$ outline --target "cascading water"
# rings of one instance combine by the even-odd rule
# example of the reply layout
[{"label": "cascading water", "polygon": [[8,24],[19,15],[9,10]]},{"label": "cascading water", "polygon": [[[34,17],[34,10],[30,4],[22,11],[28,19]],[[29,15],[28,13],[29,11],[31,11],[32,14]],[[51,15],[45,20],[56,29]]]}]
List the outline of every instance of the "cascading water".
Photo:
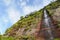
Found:
[{"label": "cascading water", "polygon": [[53,40],[54,38],[54,34],[53,36],[54,32],[53,31],[55,27],[52,21],[52,19],[49,14],[47,10],[45,10],[44,9],[42,18],[42,22],[41,26],[42,24],[42,29],[46,29],[44,30],[43,31],[45,35],[43,36],[45,36],[45,40]]}]

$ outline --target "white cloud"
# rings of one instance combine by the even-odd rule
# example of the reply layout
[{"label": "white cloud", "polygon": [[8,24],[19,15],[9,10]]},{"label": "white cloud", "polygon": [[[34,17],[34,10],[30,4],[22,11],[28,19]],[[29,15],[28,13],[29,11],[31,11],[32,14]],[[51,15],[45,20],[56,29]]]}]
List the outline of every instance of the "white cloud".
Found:
[{"label": "white cloud", "polygon": [[[20,9],[22,11],[22,15],[26,15],[26,14],[29,14],[31,12],[35,11],[35,10],[39,10],[50,3],[50,1],[52,1],[52,0],[33,0],[33,4],[29,5],[27,4],[28,1],[30,3],[30,1],[32,1],[32,0],[20,0],[20,2],[18,2],[18,4],[22,8]],[[3,22],[6,23],[9,21],[13,24],[19,20],[20,16],[21,13],[17,10],[18,8],[16,8],[16,4],[15,1],[17,1],[17,0],[3,0],[4,3],[5,3],[6,6],[9,6],[7,7],[6,11],[8,13],[8,16],[7,17],[9,18],[8,20],[4,18],[3,18]],[[4,29],[5,26],[3,27],[3,25],[0,24],[0,32],[3,33],[3,31],[6,30]],[[1,29],[2,27],[3,29]],[[11,19],[9,20],[9,19]],[[1,22],[0,23],[1,23]]]},{"label": "white cloud", "polygon": [[23,9],[23,11],[25,15],[35,11],[41,9],[39,8],[43,8],[39,6],[37,9],[37,6],[24,6]]},{"label": "white cloud", "polygon": [[43,6],[43,0],[34,0],[33,4],[36,6],[40,6],[38,5]]},{"label": "white cloud", "polygon": [[20,0],[18,3],[18,5],[23,6],[27,5],[26,4],[26,1],[22,0]]},{"label": "white cloud", "polygon": [[34,7],[26,6],[22,8],[24,9],[23,10],[24,14],[27,14],[35,10],[32,8]]},{"label": "white cloud", "polygon": [[6,23],[9,21],[6,19],[2,20]]},{"label": "white cloud", "polygon": [[21,6],[25,6],[26,4],[26,2],[22,2],[21,5]]},{"label": "white cloud", "polygon": [[[33,5],[32,3],[32,7],[31,5],[27,5],[27,3],[25,3],[30,1],[28,0],[25,1],[23,0],[24,1],[20,0],[20,3],[19,1],[18,6],[19,4],[22,9],[24,15],[25,13],[25,15],[30,13],[31,12],[38,10],[44,7],[43,6],[43,5],[41,1],[37,0],[34,0]],[[41,3],[39,2],[41,2],[42,5],[37,5]]]},{"label": "white cloud", "polygon": [[[26,14],[29,14],[31,12],[35,11],[35,10],[39,10],[42,9],[44,6],[48,5],[50,3],[50,1],[52,1],[52,0],[50,0],[48,1],[48,0],[34,0],[33,5],[32,6],[26,5],[26,1],[24,1],[20,4],[25,3],[24,6],[19,5],[22,7],[24,13],[26,15]],[[33,6],[34,5],[34,6]]]},{"label": "white cloud", "polygon": [[19,0],[21,2],[24,0]]},{"label": "white cloud", "polygon": [[3,0],[6,6],[10,5],[12,1],[13,0]]},{"label": "white cloud", "polygon": [[[30,13],[31,12],[36,11],[34,10],[38,10],[42,8],[51,2],[47,0],[34,0],[33,4],[34,4],[34,6],[32,5],[33,6],[29,5],[31,6],[27,5],[27,3],[25,3],[30,1],[28,0],[18,0],[21,2],[18,2],[18,6],[19,4],[22,9],[24,15],[25,13],[25,15]],[[18,20],[20,16],[20,12],[12,7],[9,7],[7,11],[9,16],[9,17],[13,23],[17,21]],[[10,4],[12,0],[5,0],[4,3],[5,1],[6,5],[9,5]],[[6,20],[5,19],[5,21],[6,21]]]},{"label": "white cloud", "polygon": [[20,14],[21,13],[17,10],[11,7],[9,8],[8,8],[7,12],[10,19],[12,23],[12,24],[19,20]]},{"label": "white cloud", "polygon": [[55,0],[44,0],[43,2],[44,6],[45,6],[52,2],[57,1]]},{"label": "white cloud", "polygon": [[21,2],[25,1],[29,2],[29,0],[18,0]]},{"label": "white cloud", "polygon": [[25,0],[28,2],[29,2],[29,0]]},{"label": "white cloud", "polygon": [[4,17],[2,17],[3,22],[5,23],[9,22],[7,21],[9,20]]}]

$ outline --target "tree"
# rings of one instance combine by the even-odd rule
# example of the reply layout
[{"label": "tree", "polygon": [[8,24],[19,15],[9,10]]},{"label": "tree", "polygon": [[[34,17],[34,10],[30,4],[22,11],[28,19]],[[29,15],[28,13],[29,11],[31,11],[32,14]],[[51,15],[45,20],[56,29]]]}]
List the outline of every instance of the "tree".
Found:
[{"label": "tree", "polygon": [[24,17],[22,16],[20,17],[21,21]]}]

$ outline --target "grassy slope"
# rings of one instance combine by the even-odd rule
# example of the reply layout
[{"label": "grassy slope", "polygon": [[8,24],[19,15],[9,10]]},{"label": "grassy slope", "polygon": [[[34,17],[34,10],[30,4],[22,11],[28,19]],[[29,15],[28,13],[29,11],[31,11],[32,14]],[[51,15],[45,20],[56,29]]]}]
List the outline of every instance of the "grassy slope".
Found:
[{"label": "grassy slope", "polygon": [[[6,33],[7,33],[14,29],[18,30],[18,28],[27,28],[27,29],[31,27],[31,23],[32,24],[36,25],[41,19],[42,12],[44,8],[38,11],[34,12],[33,12],[28,15],[27,14],[24,18],[22,15],[21,19],[12,26],[10,27],[12,28],[7,29]],[[54,2],[53,2],[45,7],[50,13],[52,16],[53,12],[50,11],[57,8],[60,6],[60,2],[58,1]],[[34,27],[36,27],[35,25]]]},{"label": "grassy slope", "polygon": [[[40,10],[32,13],[30,13],[30,14],[25,16],[25,17],[22,16],[20,20],[11,27],[12,28],[7,29],[6,34],[15,32],[16,31],[20,28],[25,28],[25,31],[30,30],[37,27],[38,22],[41,20],[41,17],[43,9]],[[60,1],[55,1],[57,2],[53,2],[45,7],[50,13],[52,15],[53,15],[51,11],[52,10],[58,8],[60,5]],[[25,39],[29,38],[33,39],[33,37],[27,36],[22,35],[24,36],[20,37],[21,38]],[[3,36],[2,38],[4,40],[5,40]],[[10,40],[8,38],[5,39]],[[54,39],[57,40],[59,39]],[[1,40],[1,36],[0,38]],[[12,39],[11,37],[10,39]],[[32,25],[32,26],[31,27],[31,25]],[[14,34],[13,33],[13,35],[14,35]],[[17,40],[18,40],[18,39],[17,38]]]}]

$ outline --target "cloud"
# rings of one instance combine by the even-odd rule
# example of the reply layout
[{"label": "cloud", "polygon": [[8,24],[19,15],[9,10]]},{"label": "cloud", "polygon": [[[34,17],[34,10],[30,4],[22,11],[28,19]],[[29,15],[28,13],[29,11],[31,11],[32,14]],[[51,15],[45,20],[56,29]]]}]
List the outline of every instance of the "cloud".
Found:
[{"label": "cloud", "polygon": [[43,7],[50,3],[50,1],[46,0],[30,0],[33,1],[31,5],[29,5],[26,3],[30,1],[28,0],[27,1],[25,0],[26,1],[22,0],[24,1],[20,0],[20,2],[18,2],[18,6],[19,4],[22,9],[23,14],[25,14],[25,15],[30,13],[31,12],[42,9]]},{"label": "cloud", "polygon": [[[51,0],[47,1],[49,0],[20,0],[16,3],[18,3],[17,5],[18,5],[22,8],[18,10],[22,10],[22,15],[24,15],[29,14],[29,13],[34,11],[39,10],[50,3],[50,1],[53,1]],[[15,5],[17,4],[13,4],[15,3],[11,1],[13,0],[4,0],[4,1],[6,5],[10,5],[10,7],[8,7],[7,11],[9,19],[12,20],[10,21],[14,23],[20,18],[21,12],[18,11],[16,7],[15,9]],[[31,5],[28,5],[27,2],[31,3],[28,1],[33,1]],[[12,4],[12,5],[9,4],[13,3]],[[6,19],[5,21],[7,21]]]},{"label": "cloud", "polygon": [[47,4],[51,3],[52,0],[47,1],[49,0],[44,0],[43,3],[44,6],[49,5]]},{"label": "cloud", "polygon": [[8,23],[8,19],[4,16],[3,15],[2,20],[4,23]]},{"label": "cloud", "polygon": [[[22,8],[22,15],[26,15],[26,14],[29,14],[31,12],[35,11],[35,10],[39,10],[39,9],[44,8],[41,5],[37,5],[37,4],[40,4],[41,1],[38,0],[34,0],[33,5],[31,6],[30,5],[27,5],[27,2],[29,2],[29,0],[19,0],[20,2],[18,2],[18,5],[20,5],[21,8]],[[12,2],[12,0],[4,0],[4,1],[6,5],[10,5],[10,7],[8,7],[8,9],[5,10],[7,11],[9,19],[11,20],[12,23],[14,23],[19,20],[21,13],[17,10],[17,8],[14,7],[14,5],[16,5],[15,3],[14,5],[10,5],[11,3],[13,4]],[[7,20],[4,20],[7,21]],[[32,0],[31,0],[32,1]],[[42,3],[41,3],[42,4]],[[34,6],[33,6],[34,5]],[[20,9],[21,10],[21,9]]]},{"label": "cloud", "polygon": [[6,24],[8,21],[7,19],[3,19],[3,20]]},{"label": "cloud", "polygon": [[34,0],[33,3],[33,5],[37,6],[41,5],[39,6],[43,6],[43,1],[45,0]]},{"label": "cloud", "polygon": [[[8,17],[10,20],[13,25],[16,21],[18,21],[20,17],[20,12],[21,11],[17,10],[15,2],[17,0],[3,0],[3,1],[5,4],[7,8],[6,7],[6,12],[8,16]],[[21,5],[25,5],[23,2]],[[6,22],[7,22],[7,20],[3,20]],[[23,0],[21,0],[21,1],[22,1]]]},{"label": "cloud", "polygon": [[21,2],[24,0],[19,0]]},{"label": "cloud", "polygon": [[[34,0],[32,5],[26,5],[22,6],[23,11],[25,15],[30,13],[31,12],[37,11],[41,9],[45,6],[49,4],[52,0],[47,1],[49,0]],[[26,2],[25,0],[24,2]],[[21,5],[20,4],[20,6],[21,6]]]},{"label": "cloud", "polygon": [[8,16],[10,20],[12,23],[12,24],[19,20],[20,16],[20,12],[12,7],[11,7],[7,9]]},{"label": "cloud", "polygon": [[23,0],[19,0],[17,3],[17,5],[21,6],[25,6],[26,5],[26,1]]},{"label": "cloud", "polygon": [[25,6],[26,4],[26,2],[22,2],[21,5],[21,6]]},{"label": "cloud", "polygon": [[3,0],[3,1],[5,4],[7,6],[11,4],[12,0]]},{"label": "cloud", "polygon": [[38,9],[36,5],[35,7],[33,6],[24,6],[23,9],[24,14],[27,15],[25,14],[30,14],[32,12],[40,10],[40,8],[43,8],[39,6],[38,5]]},{"label": "cloud", "polygon": [[[2,11],[3,11],[6,11],[6,13],[6,14],[2,12],[2,13],[4,17],[4,14],[5,14],[5,16],[7,14],[7,19],[6,17],[1,18],[3,19],[0,19],[0,32],[2,32],[3,33],[8,27],[9,26],[13,24],[19,20],[21,15],[25,15],[24,16],[28,14],[37,10],[37,11],[41,9],[45,6],[49,4],[51,2],[49,1],[53,1],[51,0],[3,0],[5,7],[6,7],[5,10],[3,8]],[[2,5],[3,5],[3,4],[2,3]],[[1,8],[2,8],[2,7],[1,6]]]},{"label": "cloud", "polygon": [[24,12],[23,10],[24,14],[29,14],[29,13],[34,11],[35,9],[33,7],[29,6],[27,6],[23,7]]}]

